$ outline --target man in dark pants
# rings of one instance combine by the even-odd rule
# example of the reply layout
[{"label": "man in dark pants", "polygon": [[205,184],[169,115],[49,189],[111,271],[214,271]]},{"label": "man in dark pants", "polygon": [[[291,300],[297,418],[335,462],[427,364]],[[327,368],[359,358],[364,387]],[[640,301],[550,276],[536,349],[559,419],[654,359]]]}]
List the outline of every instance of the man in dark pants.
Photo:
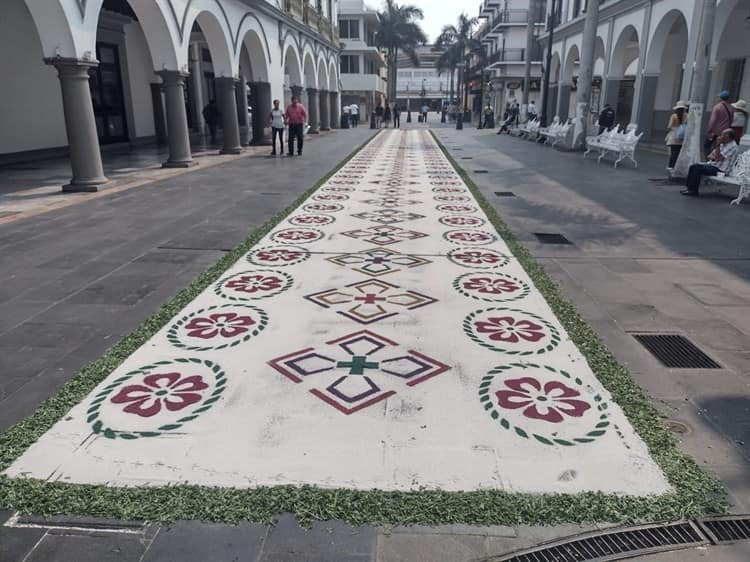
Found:
[{"label": "man in dark pants", "polygon": [[699,195],[699,189],[701,180],[704,175],[711,176],[715,176],[720,172],[727,173],[738,151],[738,147],[735,141],[735,134],[732,128],[723,131],[718,138],[719,146],[715,148],[708,158],[708,162],[695,164],[689,168],[688,176],[686,182],[686,189],[680,192],[682,195],[695,196]]},{"label": "man in dark pants", "polygon": [[401,109],[396,105],[395,104],[393,112],[394,124],[394,128],[400,128],[400,121]]},{"label": "man in dark pants", "polygon": [[295,138],[297,141],[297,155],[302,155],[303,145],[304,126],[307,119],[307,114],[305,109],[296,96],[293,95],[291,104],[286,109],[285,114],[286,120],[289,126],[288,152],[288,156],[294,156]]},{"label": "man in dark pants", "polygon": [[212,99],[203,109],[202,114],[210,132],[211,144],[216,144],[216,136],[217,126],[221,116],[216,101]]},{"label": "man in dark pants", "polygon": [[614,126],[616,115],[614,110],[611,105],[607,103],[602,110],[599,115],[598,121],[599,123],[599,134],[602,134],[606,130],[610,130]]}]

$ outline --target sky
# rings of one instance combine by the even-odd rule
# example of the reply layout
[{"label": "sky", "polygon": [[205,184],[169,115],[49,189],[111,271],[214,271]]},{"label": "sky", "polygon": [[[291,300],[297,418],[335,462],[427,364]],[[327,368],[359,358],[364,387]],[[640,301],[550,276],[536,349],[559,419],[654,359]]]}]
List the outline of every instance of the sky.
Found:
[{"label": "sky", "polygon": [[[480,1],[474,0],[399,0],[399,4],[412,4],[422,9],[425,17],[420,24],[427,35],[430,42],[434,42],[435,38],[438,36],[444,25],[455,23],[462,11],[466,12],[469,16],[474,17],[478,14]],[[379,10],[382,9],[382,3],[378,0],[367,0],[365,4]]]}]

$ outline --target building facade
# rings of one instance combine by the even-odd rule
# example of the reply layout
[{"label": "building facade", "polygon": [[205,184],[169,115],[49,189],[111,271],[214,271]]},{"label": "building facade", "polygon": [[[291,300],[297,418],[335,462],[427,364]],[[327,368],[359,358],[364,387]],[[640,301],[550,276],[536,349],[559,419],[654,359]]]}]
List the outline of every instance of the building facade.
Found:
[{"label": "building facade", "polygon": [[438,71],[437,61],[441,54],[440,50],[435,52],[433,45],[423,45],[416,48],[419,64],[415,65],[411,58],[406,54],[399,52],[398,58],[397,81],[397,103],[405,111],[419,111],[423,105],[427,105],[431,111],[439,111],[444,104],[450,101],[451,84],[453,84],[454,98],[457,94],[458,86],[455,74],[451,82],[451,70]]},{"label": "building facade", "polygon": [[525,68],[527,59],[531,62],[531,77],[529,85],[529,101],[533,100],[538,107],[541,95],[542,71],[542,51],[539,41],[535,38],[532,49],[527,53],[527,31],[530,25],[534,26],[533,32],[535,37],[543,31],[545,14],[543,2],[532,0],[483,0],[478,17],[484,21],[478,32],[477,37],[482,43],[486,60],[481,62],[475,57],[475,64],[470,70],[469,80],[471,84],[470,92],[472,98],[469,108],[476,112],[488,104],[494,109],[496,115],[502,115],[506,103],[517,101],[521,103],[523,95]]},{"label": "building facade", "polygon": [[343,105],[358,104],[359,114],[364,117],[369,116],[376,106],[384,104],[387,86],[385,75],[386,63],[385,58],[375,44],[375,35],[378,23],[377,11],[366,6],[363,0],[339,0],[339,29],[341,45],[340,65],[341,97]]},{"label": "building facade", "polygon": [[[93,190],[103,181],[100,144],[166,141],[170,149],[166,166],[191,166],[190,136],[204,131],[203,107],[214,99],[221,114],[223,153],[236,153],[247,142],[267,142],[266,115],[274,98],[287,102],[295,92],[308,104],[312,131],[337,125],[339,116],[338,0],[267,0],[4,0],[0,20],[0,44],[4,45],[0,69],[7,78],[0,91],[0,161],[16,161],[69,152],[74,176],[67,190]],[[255,110],[257,118],[250,121],[248,105]]]},{"label": "building facade", "polygon": [[[666,133],[670,110],[677,100],[689,100],[694,75],[698,38],[703,19],[703,0],[602,0],[600,4],[595,49],[591,109],[594,114],[607,102],[615,108],[618,124],[636,123],[646,139],[661,141]],[[709,86],[704,94],[708,111],[721,90],[728,90],[732,101],[750,98],[750,2],[746,0],[717,0],[709,61]],[[553,6],[557,24],[554,33],[550,83],[550,114],[564,119],[574,116],[579,63],[586,5],[586,0],[547,0],[547,12],[551,15]]]}]

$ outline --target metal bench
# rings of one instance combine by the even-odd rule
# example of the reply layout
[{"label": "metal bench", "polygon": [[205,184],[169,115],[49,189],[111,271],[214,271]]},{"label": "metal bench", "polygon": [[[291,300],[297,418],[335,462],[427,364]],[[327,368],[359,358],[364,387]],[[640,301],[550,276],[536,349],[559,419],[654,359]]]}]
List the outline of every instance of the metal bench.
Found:
[{"label": "metal bench", "polygon": [[725,174],[720,172],[717,176],[713,176],[706,178],[706,184],[713,185],[719,192],[723,186],[739,187],[739,192],[737,197],[729,203],[739,205],[743,199],[750,196],[750,150],[746,150],[741,153],[729,167],[729,172]]},{"label": "metal bench", "polygon": [[644,133],[636,134],[637,124],[630,124],[625,131],[621,131],[615,128],[609,131],[605,131],[600,135],[586,137],[586,143],[587,149],[584,153],[584,157],[593,150],[599,150],[598,162],[600,163],[602,159],[610,153],[614,153],[618,156],[614,163],[615,168],[626,158],[631,160],[637,169],[637,162],[635,158],[635,150],[639,141],[642,137]]}]

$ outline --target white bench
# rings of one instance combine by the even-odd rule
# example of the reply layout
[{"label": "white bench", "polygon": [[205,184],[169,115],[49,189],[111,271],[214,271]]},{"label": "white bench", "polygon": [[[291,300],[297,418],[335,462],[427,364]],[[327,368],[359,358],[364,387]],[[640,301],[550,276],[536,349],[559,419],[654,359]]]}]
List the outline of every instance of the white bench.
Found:
[{"label": "white bench", "polygon": [[615,168],[626,158],[630,159],[637,169],[637,162],[635,159],[635,150],[638,143],[642,137],[644,133],[636,134],[637,124],[629,124],[625,132],[619,131],[616,127],[609,131],[605,131],[599,135],[586,137],[586,143],[587,149],[584,153],[584,157],[593,150],[598,150],[599,154],[598,159],[599,164],[603,158],[610,153],[616,153],[618,156],[614,163]]},{"label": "white bench", "polygon": [[535,137],[538,130],[540,126],[540,122],[537,118],[526,122],[511,130],[511,133],[520,137],[520,138],[524,138]]},{"label": "white bench", "polygon": [[727,174],[720,173],[716,176],[706,178],[706,183],[713,185],[719,189],[724,186],[739,187],[739,193],[737,197],[729,203],[739,205],[745,197],[750,197],[750,150],[746,150],[738,156],[733,164],[731,165]]},{"label": "white bench", "polygon": [[555,122],[549,127],[545,129],[539,129],[538,134],[540,136],[545,137],[545,144],[549,144],[553,147],[558,143],[565,140],[573,124],[568,120],[566,123]]}]

